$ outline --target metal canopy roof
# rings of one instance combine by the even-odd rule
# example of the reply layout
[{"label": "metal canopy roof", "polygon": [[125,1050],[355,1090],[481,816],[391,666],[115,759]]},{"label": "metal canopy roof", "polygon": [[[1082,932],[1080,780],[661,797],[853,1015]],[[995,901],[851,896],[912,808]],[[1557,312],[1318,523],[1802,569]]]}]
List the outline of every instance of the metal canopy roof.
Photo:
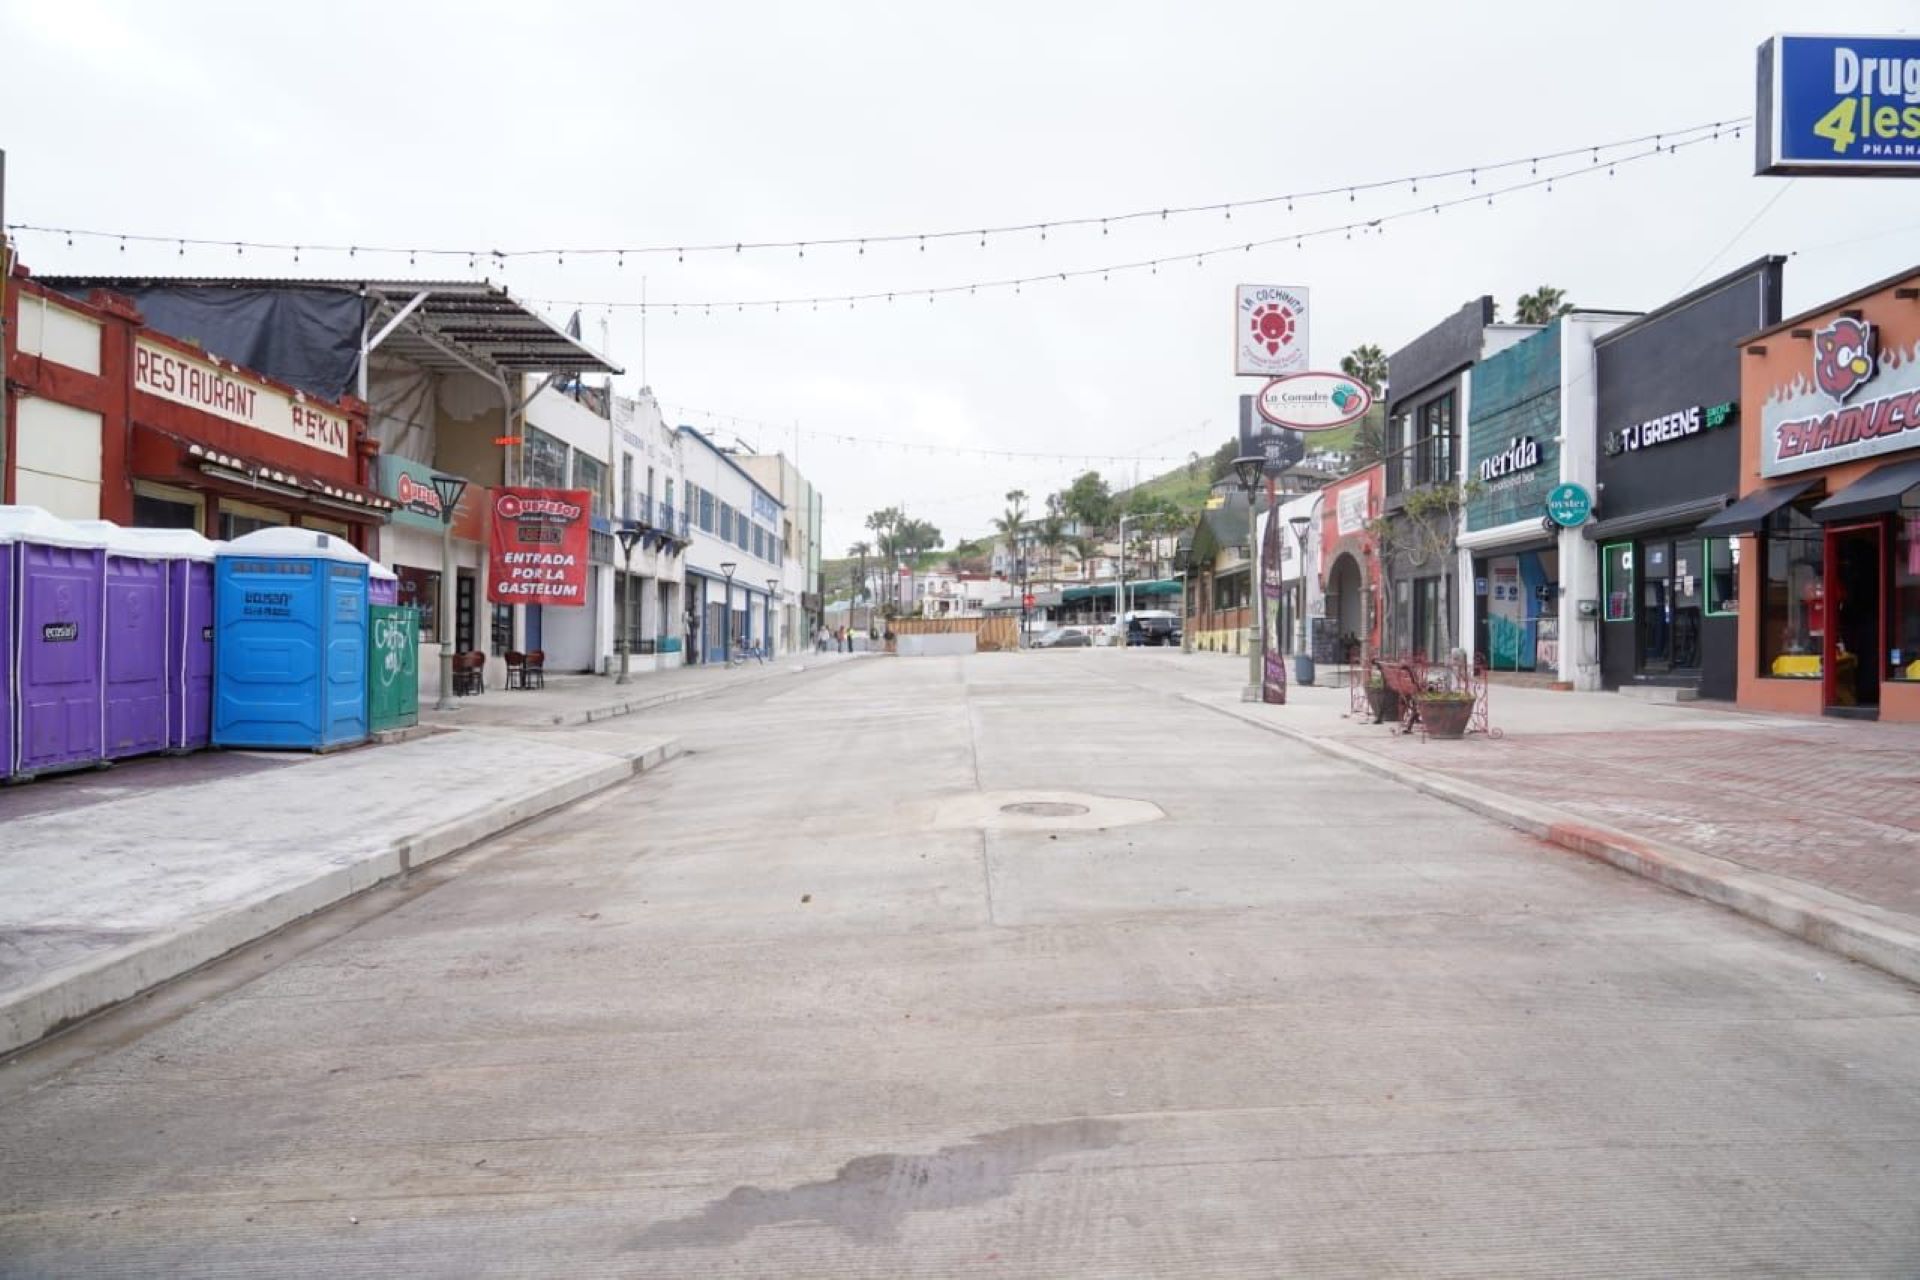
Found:
[{"label": "metal canopy roof", "polygon": [[506,290],[484,282],[367,282],[363,288],[374,304],[369,328],[378,335],[398,316],[402,320],[380,346],[418,365],[445,371],[467,367],[445,348],[451,345],[507,373],[624,373],[623,369],[514,299]]},{"label": "metal canopy roof", "polygon": [[486,281],[162,276],[60,275],[34,277],[54,289],[160,286],[190,288],[322,290],[352,293],[368,299],[366,343],[426,368],[441,372],[486,372],[477,363],[506,374],[624,373],[623,369],[514,298],[504,288]]}]

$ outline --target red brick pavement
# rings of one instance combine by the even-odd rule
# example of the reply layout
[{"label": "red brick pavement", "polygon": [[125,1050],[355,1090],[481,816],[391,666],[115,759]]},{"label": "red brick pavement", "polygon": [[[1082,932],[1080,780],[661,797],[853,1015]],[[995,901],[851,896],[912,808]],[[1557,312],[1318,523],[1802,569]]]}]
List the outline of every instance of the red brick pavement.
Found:
[{"label": "red brick pavement", "polygon": [[1544,802],[1620,829],[1723,858],[1751,869],[1802,881],[1877,906],[1920,917],[1920,728],[1821,720],[1779,729],[1734,721],[1728,727],[1538,734],[1452,744],[1383,735],[1360,744],[1378,754],[1516,797]]}]

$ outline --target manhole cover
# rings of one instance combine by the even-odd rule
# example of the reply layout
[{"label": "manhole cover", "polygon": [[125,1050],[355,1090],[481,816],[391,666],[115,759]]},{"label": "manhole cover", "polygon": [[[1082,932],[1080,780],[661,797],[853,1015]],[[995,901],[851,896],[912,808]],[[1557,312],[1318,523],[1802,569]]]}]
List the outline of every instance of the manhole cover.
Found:
[{"label": "manhole cover", "polygon": [[1078,804],[1061,802],[1019,802],[1000,806],[1000,812],[1015,815],[1035,817],[1074,817],[1087,814],[1092,810],[1087,806]]}]

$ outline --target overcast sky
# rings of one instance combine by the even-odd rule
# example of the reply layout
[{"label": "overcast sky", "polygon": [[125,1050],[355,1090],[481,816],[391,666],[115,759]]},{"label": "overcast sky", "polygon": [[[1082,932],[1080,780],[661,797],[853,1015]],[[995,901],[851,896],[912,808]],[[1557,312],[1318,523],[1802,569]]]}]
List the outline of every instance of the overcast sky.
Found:
[{"label": "overcast sky", "polygon": [[[1497,4],[842,4],[214,4],[32,0],[0,6],[8,221],[229,239],[525,248],[802,239],[1021,223],[1253,197],[1481,164],[1750,114],[1757,44],[1775,30],[1900,32],[1920,18],[1908,3],[1721,3]],[[1120,480],[1165,469],[1165,461],[1106,461],[1210,451],[1231,432],[1241,383],[1231,375],[1231,297],[1236,280],[1311,288],[1313,362],[1324,368],[1361,341],[1391,350],[1481,292],[1502,300],[1547,281],[1581,304],[1645,310],[1754,255],[1788,252],[1787,307],[1797,310],[1920,261],[1920,182],[1752,177],[1751,133],[1389,227],[1383,232],[1193,260],[1197,251],[1423,206],[1524,177],[1508,173],[1258,209],[1028,235],[851,249],[532,262],[478,269],[528,299],[640,300],[695,301],[900,290],[895,303],[652,317],[646,328],[645,380],[687,422],[792,453],[826,496],[828,554],[842,553],[872,508],[900,503],[953,536],[980,532],[1012,486],[1043,496],[1086,464],[906,452],[805,434],[826,431],[945,447],[1082,453]],[[466,265],[145,248],[25,234],[20,248],[35,270],[322,275],[467,275]],[[926,301],[915,289],[1163,256],[1185,260],[1145,272]],[[642,385],[642,332],[636,312],[587,309],[590,341],[604,318],[625,391]]]}]

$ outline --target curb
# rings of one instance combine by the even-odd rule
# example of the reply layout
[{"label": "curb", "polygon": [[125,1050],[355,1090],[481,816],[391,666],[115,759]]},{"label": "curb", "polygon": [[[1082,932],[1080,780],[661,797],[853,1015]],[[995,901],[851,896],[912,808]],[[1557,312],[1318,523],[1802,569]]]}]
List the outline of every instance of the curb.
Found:
[{"label": "curb", "polygon": [[1554,806],[1513,798],[1484,787],[1404,767],[1361,748],[1315,736],[1188,694],[1181,699],[1302,744],[1324,754],[1545,841],[1730,910],[1813,945],[1912,983],[1920,984],[1920,938],[1907,918],[1783,877],[1751,870],[1731,861],[1586,820]]},{"label": "curb", "polygon": [[0,1007],[0,1057],[20,1051],[79,1022],[214,961],[269,934],[427,864],[462,851],[522,823],[547,814],[655,768],[681,753],[679,741],[667,740],[634,757],[618,758],[530,793],[505,799],[475,812],[399,838],[348,866],[328,870],[311,880],[156,935],[75,968],[56,973],[5,998]]},{"label": "curb", "polygon": [[[457,720],[428,722],[422,720],[422,726],[430,730],[454,730],[477,729],[501,730],[575,726],[595,723],[679,702],[717,695],[787,675],[801,675],[813,670],[828,669],[802,665],[795,669],[777,668],[717,686],[677,690],[581,710],[554,714],[545,718],[513,723],[461,724]],[[846,663],[833,663],[830,667],[842,666]]]}]

